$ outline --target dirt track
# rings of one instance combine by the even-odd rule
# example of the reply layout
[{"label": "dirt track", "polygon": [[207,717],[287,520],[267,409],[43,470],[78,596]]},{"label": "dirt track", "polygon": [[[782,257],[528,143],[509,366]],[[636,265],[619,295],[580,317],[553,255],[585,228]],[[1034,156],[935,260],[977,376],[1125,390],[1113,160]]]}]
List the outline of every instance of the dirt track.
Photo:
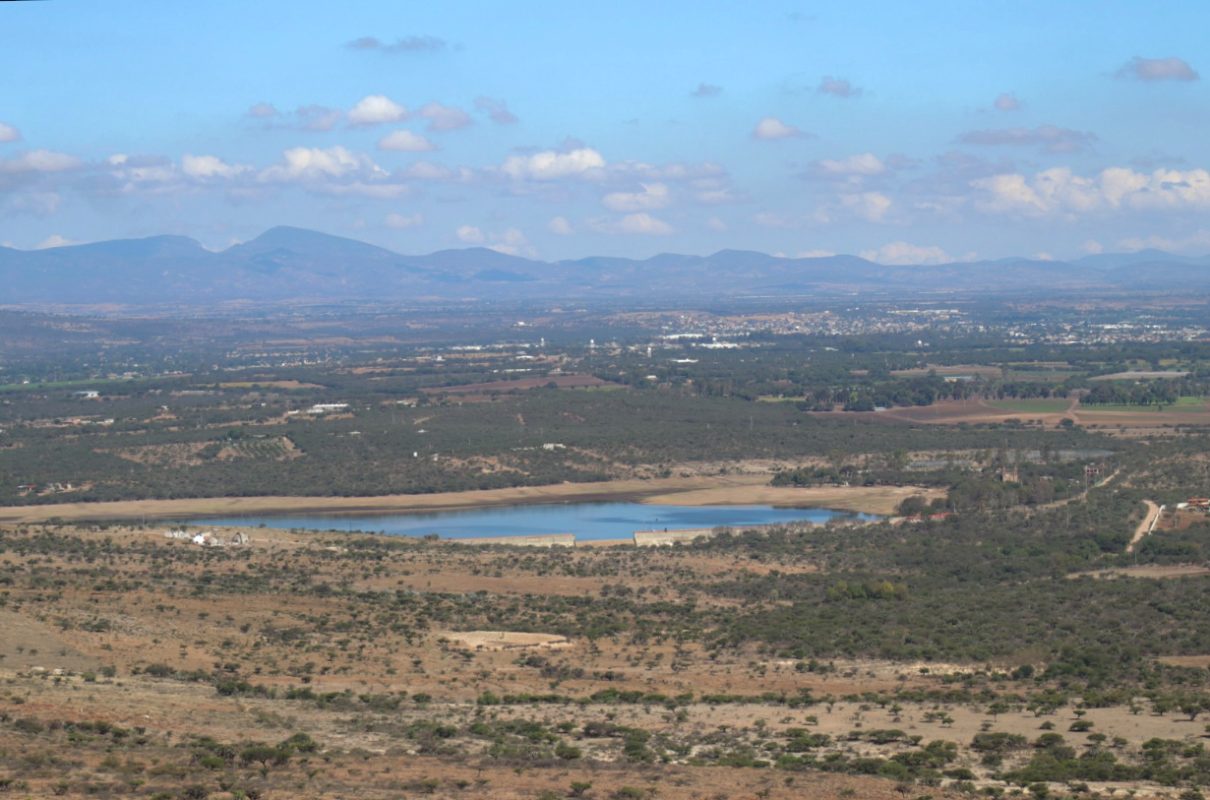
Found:
[{"label": "dirt track", "polygon": [[1156,504],[1150,500],[1142,500],[1148,509],[1143,519],[1136,527],[1131,540],[1126,548],[1126,553],[1132,553],[1139,542],[1153,531],[1156,524],[1164,508]]}]

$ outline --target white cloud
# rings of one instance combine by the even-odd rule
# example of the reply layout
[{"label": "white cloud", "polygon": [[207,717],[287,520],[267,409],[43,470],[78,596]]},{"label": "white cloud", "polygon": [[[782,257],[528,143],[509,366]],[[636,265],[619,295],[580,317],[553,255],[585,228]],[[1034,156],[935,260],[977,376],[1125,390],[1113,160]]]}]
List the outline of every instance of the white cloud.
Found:
[{"label": "white cloud", "polygon": [[506,175],[515,179],[552,180],[569,177],[595,177],[606,167],[606,162],[598,151],[586,147],[582,147],[565,152],[544,151],[528,155],[515,155],[507,158],[501,168]]},{"label": "white cloud", "polygon": [[835,251],[823,249],[810,249],[812,250],[801,251],[796,254],[796,258],[828,258],[836,255]]},{"label": "white cloud", "polygon": [[718,232],[724,232],[728,230],[728,226],[726,222],[717,217],[712,217],[707,220],[707,226],[712,230]]},{"label": "white cloud", "polygon": [[845,195],[841,197],[841,206],[867,221],[880,222],[892,205],[892,200],[884,194],[877,192],[865,192],[856,194]]},{"label": "white cloud", "polygon": [[389,213],[385,219],[385,223],[388,227],[396,229],[406,229],[418,227],[424,223],[424,217],[420,214],[404,215],[397,213]]},{"label": "white cloud", "polygon": [[613,192],[608,194],[602,199],[602,203],[605,207],[618,212],[629,212],[658,209],[666,206],[671,202],[668,187],[660,182],[650,184],[641,184],[641,189],[636,192]]},{"label": "white cloud", "polygon": [[857,97],[862,94],[862,89],[853,85],[849,80],[830,76],[825,76],[821,80],[817,90],[820,93],[842,98],[848,98]]},{"label": "white cloud", "polygon": [[232,178],[251,170],[247,165],[230,164],[213,155],[196,156],[187,154],[182,157],[181,168],[185,175],[198,179],[222,178],[227,179]]},{"label": "white cloud", "polygon": [[383,172],[364,156],[354,154],[342,146],[335,146],[330,148],[318,148],[296,147],[283,152],[284,164],[273,166],[261,172],[264,179],[288,180],[304,178],[330,177],[339,178],[368,168],[372,172]]},{"label": "white cloud", "polygon": [[994,106],[998,111],[1008,112],[1020,110],[1021,106],[1020,100],[1012,93],[1002,93],[995,98]]},{"label": "white cloud", "polygon": [[73,169],[81,166],[81,161],[76,157],[66,154],[43,149],[37,149],[22,153],[11,159],[0,159],[0,173],[59,172]]},{"label": "white cloud", "polygon": [[564,236],[571,235],[575,232],[571,223],[564,216],[557,216],[548,221],[547,227],[550,231],[558,235]]},{"label": "white cloud", "polygon": [[466,112],[455,107],[447,106],[434,102],[427,104],[418,111],[418,116],[428,120],[428,129],[432,131],[441,132],[459,129],[471,125],[473,121]]},{"label": "white cloud", "polygon": [[752,133],[753,137],[760,140],[777,140],[804,136],[804,132],[792,125],[786,123],[775,117],[769,116],[761,119],[757,124]]},{"label": "white cloud", "polygon": [[20,131],[15,127],[6,123],[0,122],[0,143],[4,143],[17,141],[22,138]]},{"label": "white cloud", "polygon": [[44,239],[34,246],[34,250],[41,250],[74,245],[79,243],[75,241],[62,236],[58,234],[52,234]]},{"label": "white cloud", "polygon": [[947,252],[938,246],[920,246],[902,241],[896,241],[882,246],[874,250],[861,251],[860,256],[867,260],[890,265],[918,265],[947,263],[953,260]]},{"label": "white cloud", "polygon": [[884,162],[872,153],[863,153],[854,155],[841,159],[825,159],[815,162],[814,166],[817,173],[830,176],[872,176],[881,174],[887,171],[888,167]]},{"label": "white cloud", "polygon": [[1210,172],[1204,169],[1182,170],[1158,169],[1150,173],[1137,172],[1127,167],[1110,167],[1091,177],[1076,175],[1067,167],[1048,169],[1028,177],[1018,173],[1000,174],[971,181],[971,185],[982,193],[977,199],[977,206],[985,211],[1015,213],[1033,216],[1056,214],[1069,215],[1093,212],[1108,212],[1128,209],[1143,210],[1201,210],[1210,208]]},{"label": "white cloud", "polygon": [[628,234],[647,235],[667,235],[673,233],[673,228],[667,223],[646,213],[627,214],[610,227],[617,232]]},{"label": "white cloud", "polygon": [[408,113],[406,108],[383,95],[370,95],[359,101],[348,113],[349,122],[354,125],[365,126],[402,121],[406,118]]},{"label": "white cloud", "polygon": [[405,129],[401,129],[393,132],[382,138],[378,143],[378,148],[382,150],[409,152],[422,152],[435,150],[436,146],[424,136]]},{"label": "white cloud", "polygon": [[1181,81],[1185,82],[1198,80],[1200,76],[1185,60],[1177,57],[1155,58],[1145,58],[1136,56],[1120,68],[1116,74],[1118,78],[1141,80],[1145,82],[1168,81]]},{"label": "white cloud", "polygon": [[1081,248],[1084,252],[1091,254],[1098,254],[1104,252],[1104,246],[1098,241],[1090,239],[1084,242]]},{"label": "white cloud", "polygon": [[456,235],[459,240],[468,244],[481,244],[487,239],[481,229],[477,227],[469,225],[462,225],[456,231]]},{"label": "white cloud", "polygon": [[518,228],[508,228],[501,235],[493,236],[488,248],[509,255],[533,255],[534,251],[527,238]]}]

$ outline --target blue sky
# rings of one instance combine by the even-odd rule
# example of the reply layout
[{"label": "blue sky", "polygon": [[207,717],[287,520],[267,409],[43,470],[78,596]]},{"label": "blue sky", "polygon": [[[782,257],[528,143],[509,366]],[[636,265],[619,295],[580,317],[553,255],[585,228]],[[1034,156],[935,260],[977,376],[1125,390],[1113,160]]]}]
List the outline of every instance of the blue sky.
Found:
[{"label": "blue sky", "polygon": [[196,4],[51,0],[0,4],[0,30],[6,74],[0,100],[0,242],[21,248],[163,233],[185,233],[217,249],[279,224],[311,227],[412,253],[477,244],[541,259],[751,249],[795,255],[848,252],[898,264],[1025,254],[1059,258],[1153,246],[1184,253],[1210,253],[1210,98],[1199,54],[1210,14],[1205,3],[921,2],[917,3],[541,2],[209,2]]}]

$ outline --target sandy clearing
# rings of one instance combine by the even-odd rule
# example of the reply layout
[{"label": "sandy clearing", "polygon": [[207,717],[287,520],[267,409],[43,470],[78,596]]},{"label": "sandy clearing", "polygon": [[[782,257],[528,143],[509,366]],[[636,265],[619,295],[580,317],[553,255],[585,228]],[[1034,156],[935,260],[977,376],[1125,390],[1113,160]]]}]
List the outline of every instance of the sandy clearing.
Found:
[{"label": "sandy clearing", "polygon": [[770,503],[799,506],[813,505],[870,513],[889,513],[900,500],[911,494],[928,494],[931,490],[909,487],[854,487],[795,489],[767,486],[769,475],[675,477],[656,479],[625,479],[592,483],[578,483],[427,494],[403,494],[368,497],[303,497],[273,496],[69,503],[0,508],[0,523],[36,523],[56,519],[64,521],[131,519],[171,519],[204,516],[227,516],[281,513],[382,513],[543,503],[619,500],[637,500],[684,505],[740,505]]},{"label": "sandy clearing", "polygon": [[444,632],[438,635],[454,644],[474,650],[520,650],[539,649],[543,650],[566,649],[575,646],[566,636],[539,633],[500,631],[465,631],[463,632]]},{"label": "sandy clearing", "polygon": [[1179,565],[1142,565],[1083,572],[1070,573],[1066,577],[1073,580],[1085,576],[1097,579],[1131,578],[1154,579],[1175,579],[1210,575],[1210,567],[1192,564],[1183,564]]},{"label": "sandy clearing", "polygon": [[1188,656],[1164,656],[1156,659],[1161,663],[1171,666],[1194,668],[1206,668],[1210,667],[1210,655],[1190,655]]}]

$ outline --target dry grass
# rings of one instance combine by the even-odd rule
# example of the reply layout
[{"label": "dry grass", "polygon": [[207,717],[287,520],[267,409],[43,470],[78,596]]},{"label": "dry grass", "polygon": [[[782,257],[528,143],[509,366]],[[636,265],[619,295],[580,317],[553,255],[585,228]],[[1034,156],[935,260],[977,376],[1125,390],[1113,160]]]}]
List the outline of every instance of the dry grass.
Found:
[{"label": "dry grass", "polygon": [[[681,586],[768,569],[808,572],[815,568],[804,555],[781,563],[737,564],[733,553],[591,549],[538,553],[438,544],[383,549],[367,558],[365,536],[254,531],[251,546],[208,552],[150,530],[63,531],[89,541],[108,536],[120,549],[92,561],[13,547],[0,555],[0,568],[12,578],[0,616],[0,714],[46,722],[101,721],[143,731],[138,749],[87,736],[65,750],[66,739],[52,731],[32,735],[0,721],[0,777],[18,776],[26,797],[130,794],[129,777],[140,777],[136,797],[200,784],[218,799],[221,780],[277,798],[501,797],[531,800],[545,791],[566,797],[573,781],[593,784],[589,797],[606,800],[623,787],[656,788],[658,798],[897,798],[905,795],[894,782],[882,778],[691,764],[685,756],[647,765],[620,758],[618,742],[581,735],[585,723],[605,720],[673,739],[712,736],[720,742],[753,743],[796,726],[834,737],[836,749],[852,756],[887,757],[907,747],[847,739],[851,731],[897,728],[912,736],[957,742],[963,748],[958,764],[980,772],[979,755],[965,746],[984,728],[1035,738],[1049,720],[1077,747],[1086,741],[1066,728],[1076,717],[1071,706],[1043,719],[1019,710],[991,717],[981,705],[905,703],[899,708],[839,699],[852,694],[950,686],[945,677],[979,672],[987,665],[838,660],[829,673],[801,672],[798,663],[745,649],[708,652],[697,641],[635,640],[627,633],[590,640],[545,631],[536,615],[531,630],[463,630],[457,615],[410,635],[379,621],[384,594],[406,609],[415,599],[440,595],[445,603],[482,591],[499,607],[554,594],[604,599],[619,586],[676,600]],[[406,733],[413,724],[441,724],[461,732],[478,723],[508,720],[541,721],[583,752],[573,761],[517,761],[490,755],[485,742],[461,733],[426,750]],[[675,713],[661,704],[477,705],[481,693],[549,693],[584,698],[604,688],[662,693],[810,693],[834,700],[799,709],[753,700],[717,705],[694,702]],[[192,736],[209,736],[221,742],[278,741],[304,730],[320,744],[320,753],[295,759],[286,767],[233,766],[212,772],[198,763],[187,743]],[[1088,709],[1095,731],[1136,746],[1153,737],[1199,741],[1203,725],[1175,715],[1135,714],[1121,707]],[[232,662],[249,682],[279,690],[279,697],[220,696],[211,684],[136,674],[154,662],[179,670],[224,671]],[[350,692],[349,708],[281,698],[280,691],[305,685],[317,693]],[[394,709],[370,710],[357,697],[402,694],[409,699]],[[916,785],[907,796],[958,797],[953,791]],[[117,676],[86,682],[79,672],[113,666]],[[584,670],[554,678],[538,666]],[[48,768],[39,767],[46,752],[63,762]],[[1133,786],[1136,797],[1156,796],[1148,786]],[[1004,691],[1028,689],[1006,681]]]}]

